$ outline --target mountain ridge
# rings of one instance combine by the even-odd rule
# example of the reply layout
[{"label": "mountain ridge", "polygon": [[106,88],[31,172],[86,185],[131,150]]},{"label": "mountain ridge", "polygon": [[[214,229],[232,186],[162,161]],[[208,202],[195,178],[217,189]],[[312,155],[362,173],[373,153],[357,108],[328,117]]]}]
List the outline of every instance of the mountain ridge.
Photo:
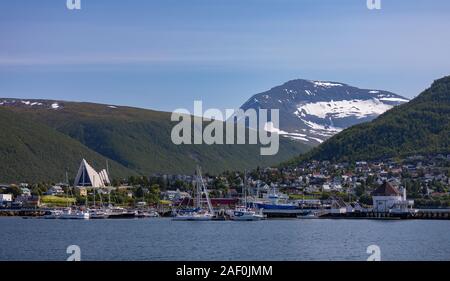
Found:
[{"label": "mountain ridge", "polygon": [[290,163],[307,160],[351,161],[372,160],[378,160],[387,158],[408,156],[418,154],[429,154],[450,153],[450,75],[434,81],[431,86],[409,102],[398,106],[386,112],[370,122],[353,126],[334,136],[304,155],[294,159]]},{"label": "mountain ridge", "polygon": [[369,121],[395,106],[407,102],[408,99],[388,91],[371,89],[361,89],[341,82],[295,79],[274,87],[267,91],[254,95],[241,106],[242,110],[252,109],[279,109],[280,115],[280,130],[282,135],[313,145],[319,144],[333,135],[350,126]]},{"label": "mountain ridge", "polygon": [[280,150],[277,155],[269,157],[260,155],[260,145],[176,145],[171,142],[171,130],[176,123],[170,120],[171,113],[124,106],[92,103],[37,99],[0,98],[0,108],[26,117],[34,122],[42,124],[78,142],[93,151],[121,165],[137,174],[148,175],[155,173],[182,174],[191,174],[197,164],[202,165],[204,172],[217,173],[227,170],[240,170],[254,168],[258,166],[269,166],[289,159],[293,156],[307,151],[310,147],[287,140],[280,139]]}]

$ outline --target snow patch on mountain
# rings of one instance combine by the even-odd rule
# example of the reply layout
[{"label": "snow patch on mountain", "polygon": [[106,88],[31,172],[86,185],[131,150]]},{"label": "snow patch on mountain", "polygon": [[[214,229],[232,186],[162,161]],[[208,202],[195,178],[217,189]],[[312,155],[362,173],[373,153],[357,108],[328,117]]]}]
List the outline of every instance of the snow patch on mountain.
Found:
[{"label": "snow patch on mountain", "polygon": [[305,117],[305,115],[312,115],[316,116],[320,118],[327,118],[331,116],[334,118],[343,118],[347,117],[352,116],[359,119],[364,118],[368,116],[375,115],[379,115],[392,108],[393,106],[383,103],[377,99],[373,99],[365,100],[353,99],[355,100],[328,101],[308,103],[299,106],[294,114],[298,116]]},{"label": "snow patch on mountain", "polygon": [[264,129],[266,132],[275,133],[284,137],[287,137],[292,139],[301,140],[306,142],[310,141],[309,140],[306,135],[307,134],[295,133],[290,133],[279,129],[274,126],[273,122],[268,122],[264,125]]},{"label": "snow patch on mountain", "polygon": [[311,81],[315,86],[322,87],[330,88],[331,87],[340,87],[344,85],[342,84],[329,82],[319,81]]},{"label": "snow patch on mountain", "polygon": [[305,143],[316,145],[346,128],[364,122],[368,122],[395,106],[408,102],[408,99],[391,92],[375,89],[362,89],[338,82],[296,79],[275,87],[267,91],[254,95],[240,108],[246,110],[251,108],[255,110],[264,109],[279,109],[279,127],[277,132],[282,136],[301,141]]},{"label": "snow patch on mountain", "polygon": [[42,100],[35,100],[19,99],[9,98],[5,98],[0,101],[0,106],[11,107],[24,107],[35,108],[56,109],[54,110],[63,108],[62,104],[59,103],[54,101]]},{"label": "snow patch on mountain", "polygon": [[387,97],[383,98],[385,97],[381,98],[378,100],[383,101],[399,102],[400,102],[404,103],[409,101],[409,100],[401,98],[389,97]]}]

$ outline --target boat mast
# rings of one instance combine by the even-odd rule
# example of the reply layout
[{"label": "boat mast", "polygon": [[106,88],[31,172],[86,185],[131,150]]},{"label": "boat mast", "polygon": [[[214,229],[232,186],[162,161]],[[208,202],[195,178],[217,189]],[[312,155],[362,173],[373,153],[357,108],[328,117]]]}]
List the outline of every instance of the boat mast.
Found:
[{"label": "boat mast", "polygon": [[69,187],[68,175],[67,168],[65,173],[67,188],[66,194],[67,196],[66,200],[67,202],[67,207],[69,207],[68,193],[70,186]]},{"label": "boat mast", "polygon": [[111,206],[111,202],[110,198],[111,199],[112,183],[109,172],[109,162],[110,161],[106,160],[106,166],[107,174],[108,178],[110,181],[108,192],[108,206]]},{"label": "boat mast", "polygon": [[199,172],[199,168],[197,165],[196,174],[196,185],[195,204],[194,209],[199,208],[201,208],[201,199],[202,195],[201,192],[200,179]]},{"label": "boat mast", "polygon": [[96,201],[95,203],[96,197],[95,199],[96,194],[94,193],[96,193],[95,186],[95,175],[93,175],[93,181],[92,185],[93,189],[93,206],[95,209],[96,205]]},{"label": "boat mast", "polygon": [[201,169],[198,165],[197,170],[197,174],[198,182],[199,182],[198,186],[200,190],[199,197],[199,203],[202,198],[203,193],[205,194],[208,207],[210,213],[213,214],[214,214],[214,210],[213,210],[206,185],[204,183],[201,172]]},{"label": "boat mast", "polygon": [[99,193],[99,197],[100,201],[99,199],[100,203],[100,208],[103,208],[103,205],[101,193]]},{"label": "boat mast", "polygon": [[247,181],[246,170],[244,170],[244,205],[246,209],[247,207]]}]

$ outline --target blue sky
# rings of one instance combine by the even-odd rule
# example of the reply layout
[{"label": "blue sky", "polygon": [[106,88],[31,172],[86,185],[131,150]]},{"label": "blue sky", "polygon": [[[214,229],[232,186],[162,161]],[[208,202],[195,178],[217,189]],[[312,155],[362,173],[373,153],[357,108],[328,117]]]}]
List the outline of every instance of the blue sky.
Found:
[{"label": "blue sky", "polygon": [[76,11],[66,10],[66,0],[1,0],[0,5],[0,97],[41,98],[98,102],[141,107],[170,111],[180,107],[192,108],[194,99],[202,99],[206,107],[237,108],[252,95],[295,78],[339,81],[360,87],[389,90],[407,97],[413,97],[430,85],[433,80],[450,74],[450,16],[450,0],[382,0],[382,9],[377,11],[366,9],[366,0],[128,0],[81,0],[82,10]]}]

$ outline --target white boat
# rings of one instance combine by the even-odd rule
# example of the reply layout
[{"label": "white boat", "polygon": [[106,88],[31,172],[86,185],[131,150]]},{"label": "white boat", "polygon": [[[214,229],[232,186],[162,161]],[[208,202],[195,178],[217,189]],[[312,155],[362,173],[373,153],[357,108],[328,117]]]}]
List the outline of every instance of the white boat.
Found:
[{"label": "white boat", "polygon": [[[196,192],[195,211],[189,212],[178,212],[173,219],[175,221],[208,221],[213,219],[215,215],[212,206],[209,196],[208,191],[201,175],[200,167],[197,167],[196,176]],[[203,195],[205,195],[207,209],[203,208],[204,203]]]},{"label": "white boat", "polygon": [[237,206],[230,214],[230,219],[237,221],[255,221],[264,219],[266,217],[262,214],[262,210],[261,208],[259,212],[257,212],[251,209],[244,206]]},{"label": "white boat", "polygon": [[265,218],[262,212],[262,209],[259,209],[259,213],[254,210],[248,207],[247,200],[247,183],[246,185],[247,177],[246,172],[244,172],[244,180],[243,193],[244,205],[242,206],[236,206],[236,207],[232,212],[228,212],[231,220],[240,221],[255,221],[260,220]]},{"label": "white boat", "polygon": [[90,219],[104,219],[108,217],[105,211],[106,210],[100,209],[89,209],[89,213]]},{"label": "white boat", "polygon": [[208,212],[199,212],[201,213],[193,212],[189,212],[191,213],[178,214],[172,219],[175,221],[209,221],[213,219],[214,217],[214,215]]},{"label": "white boat", "polygon": [[139,210],[138,210],[136,214],[136,217],[141,218],[151,218],[160,217],[159,213],[154,210],[145,211]]},{"label": "white boat", "polygon": [[119,219],[128,218],[135,218],[136,216],[136,212],[127,210],[127,209],[120,207],[114,207],[110,206],[106,209],[105,213],[107,217],[107,218],[111,219],[115,219],[115,218]]},{"label": "white boat", "polygon": [[65,210],[64,210],[62,214],[58,217],[61,219],[89,219],[90,217],[90,216],[89,212],[85,211],[78,210],[74,210],[70,208]]},{"label": "white boat", "polygon": [[300,219],[318,219],[320,216],[320,214],[316,212],[311,212],[305,215],[298,215],[297,218]]},{"label": "white boat", "polygon": [[44,218],[47,219],[55,219],[60,218],[60,217],[63,213],[63,211],[58,209],[54,209],[49,211],[50,213],[45,215]]}]

